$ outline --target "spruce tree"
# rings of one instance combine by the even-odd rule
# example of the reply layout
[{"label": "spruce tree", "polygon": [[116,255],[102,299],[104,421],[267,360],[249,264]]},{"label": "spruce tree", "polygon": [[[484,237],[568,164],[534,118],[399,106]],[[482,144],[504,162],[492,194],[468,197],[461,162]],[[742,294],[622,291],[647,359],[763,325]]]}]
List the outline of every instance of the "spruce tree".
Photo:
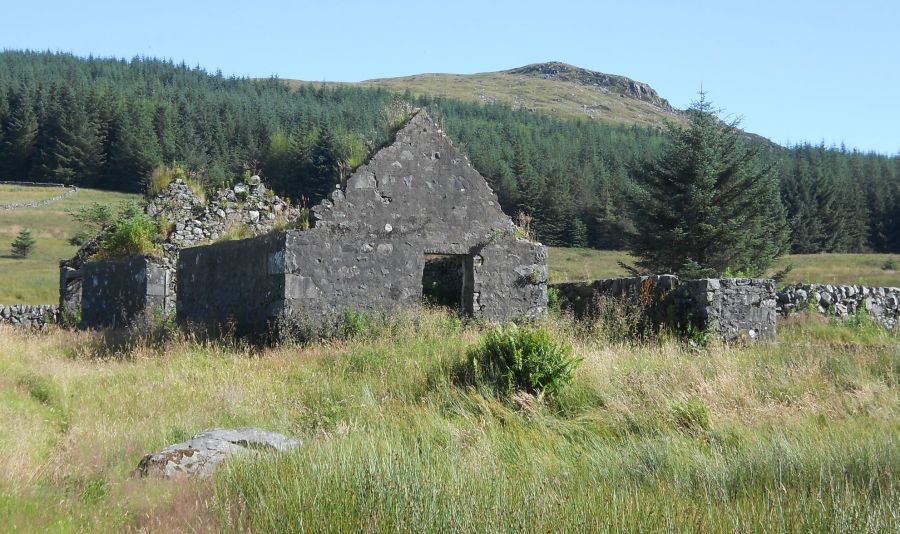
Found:
[{"label": "spruce tree", "polygon": [[630,199],[635,230],[629,237],[631,253],[639,258],[638,265],[652,273],[674,273],[690,277],[719,275],[727,270],[761,273],[787,248],[787,226],[773,167],[760,165],[758,152],[746,146],[736,123],[724,123],[701,92],[700,100],[687,111],[687,126],[669,125],[670,140],[661,155],[638,169],[635,177],[638,186]]},{"label": "spruce tree", "polygon": [[25,258],[33,251],[36,241],[32,236],[30,230],[26,228],[20,231],[17,237],[11,245],[11,250],[13,255],[20,258]]}]

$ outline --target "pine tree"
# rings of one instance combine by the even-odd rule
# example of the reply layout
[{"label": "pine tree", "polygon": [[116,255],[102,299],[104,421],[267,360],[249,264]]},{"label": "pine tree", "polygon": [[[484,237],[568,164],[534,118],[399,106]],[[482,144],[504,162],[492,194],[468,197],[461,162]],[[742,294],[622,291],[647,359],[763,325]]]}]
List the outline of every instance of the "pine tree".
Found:
[{"label": "pine tree", "polygon": [[5,180],[26,180],[30,171],[31,158],[38,134],[38,120],[27,97],[22,96],[12,101],[8,116],[2,125],[2,141],[0,141],[0,176],[5,176]]},{"label": "pine tree", "polygon": [[630,252],[641,259],[636,264],[652,272],[667,272],[690,276],[713,276],[728,270],[762,273],[787,247],[787,226],[773,167],[760,167],[758,151],[746,147],[735,122],[730,124],[721,121],[702,92],[700,99],[688,110],[688,126],[669,125],[670,141],[663,153],[653,161],[639,168],[635,176],[638,187],[631,200],[635,230],[630,237]]},{"label": "pine tree", "polygon": [[340,179],[339,172],[339,163],[343,160],[340,148],[331,130],[323,121],[319,127],[318,136],[311,152],[312,174],[305,185],[306,194],[311,204],[315,204],[324,199],[334,190]]},{"label": "pine tree", "polygon": [[32,236],[30,230],[26,228],[20,231],[17,237],[11,245],[11,251],[14,256],[21,258],[25,258],[33,251],[36,241]]}]

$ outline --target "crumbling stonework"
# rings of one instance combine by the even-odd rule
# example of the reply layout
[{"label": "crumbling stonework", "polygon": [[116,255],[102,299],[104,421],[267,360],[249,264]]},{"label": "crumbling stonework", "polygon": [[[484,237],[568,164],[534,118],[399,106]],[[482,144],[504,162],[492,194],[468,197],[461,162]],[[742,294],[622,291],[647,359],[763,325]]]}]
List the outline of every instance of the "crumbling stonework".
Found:
[{"label": "crumbling stonework", "polygon": [[171,270],[160,265],[158,261],[150,257],[138,256],[124,260],[107,260],[86,263],[83,268],[83,283],[81,307],[81,326],[85,328],[104,326],[111,327],[125,326],[143,315],[158,313],[164,316],[171,311],[172,301],[170,287]]},{"label": "crumbling stonework", "polygon": [[23,305],[21,304],[8,306],[0,305],[0,324],[6,324],[29,328],[42,329],[51,324],[59,323],[60,319],[59,310],[57,306],[49,305]]},{"label": "crumbling stonework", "polygon": [[[491,321],[544,314],[546,308],[547,250],[541,245],[516,237],[515,225],[501,210],[497,198],[485,181],[422,110],[417,112],[397,134],[394,144],[383,149],[349,178],[346,185],[313,209],[314,227],[241,241],[181,250],[178,266],[178,321],[216,327],[231,323],[240,329],[258,330],[283,315],[318,326],[333,320],[345,311],[377,312],[421,304],[426,257],[433,255],[460,256],[463,267],[461,311]],[[222,283],[257,288],[249,299],[238,299],[221,291]]]},{"label": "crumbling stonework", "polygon": [[252,176],[247,183],[239,183],[231,188],[220,190],[213,194],[208,202],[204,202],[190,187],[178,178],[148,202],[146,211],[151,216],[164,219],[171,226],[166,242],[173,250],[214,241],[236,227],[244,226],[250,235],[261,235],[272,231],[279,217],[285,222],[294,222],[299,212],[266,188],[258,176]]},{"label": "crumbling stonework", "polygon": [[757,279],[706,279],[681,281],[673,274],[553,284],[549,286],[559,291],[561,308],[579,317],[588,316],[603,297],[639,303],[655,321],[673,320],[683,325],[690,324],[700,329],[713,328],[722,340],[746,339],[750,340],[775,339],[776,307],[774,284],[773,280]]},{"label": "crumbling stonework", "polygon": [[[239,227],[251,236],[270,233],[277,223],[291,224],[300,216],[299,210],[272,193],[261,182],[258,176],[254,176],[246,183],[239,183],[231,188],[217,191],[207,203],[181,180],[177,178],[164,190],[148,201],[145,211],[166,227],[167,236],[161,246],[163,254],[154,260],[155,265],[170,272],[167,278],[169,285],[166,293],[167,303],[161,308],[170,312],[175,310],[175,295],[177,280],[176,263],[181,248],[210,242]],[[106,318],[100,323],[86,322],[82,307],[83,293],[96,291],[94,287],[84,288],[85,267],[99,250],[103,232],[81,247],[73,258],[60,262],[60,308],[70,317],[81,315],[81,324],[85,326],[108,326],[106,311],[97,316],[88,314],[88,318],[97,317]],[[100,296],[93,295],[93,307]]]},{"label": "crumbling stonework", "polygon": [[777,292],[778,312],[786,316],[793,311],[801,311],[812,310],[820,313],[843,317],[855,314],[864,309],[874,321],[890,329],[895,328],[900,320],[900,288],[892,287],[869,287],[857,285],[803,284],[794,284]]}]

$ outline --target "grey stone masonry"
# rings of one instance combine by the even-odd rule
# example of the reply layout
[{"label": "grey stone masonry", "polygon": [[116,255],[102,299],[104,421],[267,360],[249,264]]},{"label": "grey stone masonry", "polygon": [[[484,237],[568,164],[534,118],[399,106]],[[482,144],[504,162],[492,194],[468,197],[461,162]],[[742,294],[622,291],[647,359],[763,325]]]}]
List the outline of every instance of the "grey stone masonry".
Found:
[{"label": "grey stone masonry", "polygon": [[0,305],[0,324],[7,324],[11,325],[38,329],[42,329],[51,324],[59,323],[60,318],[58,305],[26,305],[20,304],[8,306]]},{"label": "grey stone masonry", "polygon": [[690,324],[702,328],[714,328],[720,338],[727,341],[738,339],[757,340],[774,338],[776,334],[776,306],[774,281],[765,279],[706,279],[681,281],[671,274],[639,277],[610,279],[553,284],[549,287],[559,290],[561,309],[570,311],[577,316],[588,316],[602,298],[637,302],[657,321],[674,319],[682,325]]},{"label": "grey stone masonry", "polygon": [[82,267],[83,275],[81,303],[81,327],[87,328],[124,326],[146,314],[159,313],[164,315],[173,311],[173,304],[169,281],[172,275],[171,270],[160,265],[159,261],[149,257],[138,256],[123,260],[109,260],[89,262]]},{"label": "grey stone masonry", "polygon": [[[546,311],[547,251],[542,245],[517,237],[514,223],[501,211],[497,198],[484,179],[423,111],[419,110],[397,134],[394,143],[380,151],[348,179],[345,189],[336,189],[329,199],[312,208],[314,227],[231,243],[183,249],[178,262],[178,321],[220,328],[227,317],[238,330],[260,328],[283,314],[319,327],[347,311],[376,312],[415,305],[422,302],[426,260],[434,255],[457,256],[462,267],[460,277],[453,287],[460,288],[460,312],[494,321],[543,315]],[[240,292],[240,286],[262,288],[240,299],[227,294],[222,285]]]},{"label": "grey stone masonry", "polygon": [[676,309],[693,314],[704,325],[714,325],[716,331],[722,339],[728,341],[740,338],[772,340],[776,335],[776,302],[774,281],[769,279],[737,279],[704,279],[683,281],[673,294],[673,299]]},{"label": "grey stone masonry", "polygon": [[793,311],[813,310],[820,313],[844,317],[855,314],[864,309],[874,321],[889,329],[895,328],[900,320],[900,287],[871,287],[855,285],[807,284],[789,285],[777,293],[779,313],[786,316]]},{"label": "grey stone masonry", "polygon": [[[180,248],[208,243],[240,227],[250,235],[260,235],[273,231],[277,223],[291,224],[300,216],[299,210],[267,189],[258,176],[252,176],[249,180],[211,194],[207,203],[181,179],[174,180],[162,191],[149,200],[145,208],[146,213],[155,219],[167,233],[158,262],[160,266],[172,272],[169,278],[169,303],[173,308],[176,286],[176,273],[175,268]],[[74,257],[60,262],[60,306],[68,316],[73,317],[80,311],[84,273],[82,267],[99,251],[103,233],[101,232],[78,250]]]}]

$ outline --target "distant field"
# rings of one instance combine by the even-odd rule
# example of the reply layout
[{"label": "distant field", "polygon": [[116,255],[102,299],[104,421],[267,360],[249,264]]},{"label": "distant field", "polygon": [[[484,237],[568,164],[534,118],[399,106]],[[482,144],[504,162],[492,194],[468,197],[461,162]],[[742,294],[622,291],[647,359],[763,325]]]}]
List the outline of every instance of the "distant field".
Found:
[{"label": "distant field", "polygon": [[[35,304],[54,303],[58,301],[58,260],[72,256],[77,247],[69,244],[67,240],[79,230],[79,226],[67,212],[94,202],[107,203],[117,205],[129,199],[140,198],[135,195],[87,189],[79,189],[78,193],[51,205],[33,208],[24,208],[12,210],[0,210],[0,304],[16,304],[20,303]],[[63,192],[63,188],[35,188],[7,185],[0,185],[0,205],[50,198]],[[37,242],[33,254],[25,259],[13,258],[10,253],[10,245],[22,228],[29,228]]]},{"label": "distant field", "polygon": [[66,192],[67,188],[57,187],[36,187],[13,185],[0,184],[0,206],[11,204],[19,204],[29,202],[45,200],[58,196]]},{"label": "distant field", "polygon": [[[813,254],[811,255],[791,255],[781,258],[770,271],[770,275],[790,264],[794,267],[783,283],[806,282],[816,282],[838,284],[857,284],[873,286],[900,286],[900,271],[881,268],[891,258],[900,266],[900,254]],[[604,251],[589,249],[567,248],[550,248],[550,282],[560,282],[626,276],[626,272],[617,265],[617,261],[631,263],[635,260],[624,251]]]}]

